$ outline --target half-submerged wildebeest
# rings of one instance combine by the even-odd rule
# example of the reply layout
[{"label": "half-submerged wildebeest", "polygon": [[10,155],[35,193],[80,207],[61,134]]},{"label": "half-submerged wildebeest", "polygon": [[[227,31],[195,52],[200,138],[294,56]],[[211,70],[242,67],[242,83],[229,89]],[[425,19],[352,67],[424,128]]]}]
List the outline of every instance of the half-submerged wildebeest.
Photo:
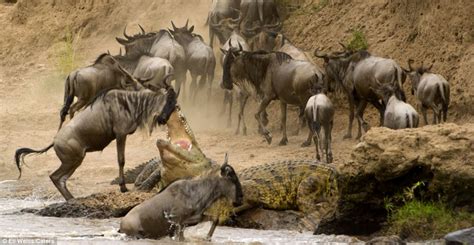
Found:
[{"label": "half-submerged wildebeest", "polygon": [[117,37],[116,40],[121,44],[125,46],[126,55],[133,55],[137,53],[148,53],[155,57],[159,57],[168,60],[174,69],[174,76],[176,83],[175,89],[183,94],[186,91],[181,90],[181,86],[186,80],[186,63],[185,61],[186,57],[184,49],[175,39],[171,33],[163,29],[156,32],[152,32],[146,33],[143,27],[141,33],[131,36],[127,35],[124,28],[123,34],[126,39]]},{"label": "half-submerged wildebeest", "polygon": [[[332,144],[332,133],[334,113],[335,113],[334,107],[331,101],[325,94],[321,92],[322,88],[318,86],[315,86],[316,94],[310,97],[306,105],[305,112],[306,117],[308,125],[310,129],[310,133],[306,141],[301,146],[310,146],[312,137],[315,144],[316,152],[316,159],[320,161],[320,156],[319,151],[326,155],[326,162],[330,164],[333,160],[331,142]],[[324,130],[324,144],[320,136],[321,126]],[[324,146],[324,152],[323,149],[323,144]]]},{"label": "half-submerged wildebeest", "polygon": [[21,163],[26,155],[33,153],[43,153],[54,147],[56,154],[61,161],[61,166],[49,176],[59,191],[66,200],[74,198],[66,186],[66,181],[81,164],[87,152],[101,151],[112,141],[116,138],[119,170],[119,185],[122,192],[127,191],[123,173],[125,162],[125,145],[127,135],[134,133],[138,127],[147,127],[151,131],[158,124],[165,124],[176,107],[176,94],[169,85],[166,91],[161,90],[157,92],[146,90],[137,92],[118,90],[109,90],[99,94],[93,102],[76,116],[64,127],[59,130],[54,139],[52,144],[41,150],[35,150],[27,148],[21,148],[15,151],[15,160],[21,176]]},{"label": "half-submerged wildebeest", "polygon": [[393,129],[414,128],[418,127],[419,119],[418,113],[416,111],[411,105],[402,101],[400,92],[392,86],[386,84],[376,92],[381,94],[381,98],[382,97],[386,106],[384,116],[384,121],[383,126]]},{"label": "half-submerged wildebeest", "polygon": [[[76,112],[88,104],[90,104],[97,94],[104,90],[116,88],[117,89],[139,90],[139,89],[143,88],[140,84],[141,80],[137,81],[126,71],[123,69],[114,57],[109,54],[104,53],[99,56],[92,65],[82,68],[80,68],[70,73],[66,78],[64,96],[64,104],[60,114],[60,129],[68,113],[72,119]],[[78,98],[77,102],[73,104],[74,96]]]},{"label": "half-submerged wildebeest", "polygon": [[[173,30],[169,30],[175,37],[178,42],[183,46],[186,52],[186,61],[187,67],[190,72],[192,79],[190,89],[192,93],[192,99],[194,102],[198,91],[208,83],[208,98],[210,98],[216,63],[216,60],[212,49],[209,45],[205,44],[201,36],[193,33],[194,26],[188,27],[188,20],[183,28],[177,28],[173,22],[172,23]],[[200,76],[199,86],[198,87],[197,80],[198,76]]]},{"label": "half-submerged wildebeest", "polygon": [[[157,195],[133,208],[126,216],[122,218],[119,231],[128,235],[147,238],[159,238],[168,235],[173,235],[179,238],[180,242],[184,240],[183,232],[185,226],[196,224],[202,221],[204,211],[212,205],[217,200],[221,198],[226,198],[230,199],[235,207],[242,205],[243,201],[242,187],[238,178],[233,168],[227,164],[227,153],[226,159],[220,170],[220,176],[215,175],[175,181],[164,189]],[[215,220],[208,234],[208,239],[210,238],[219,220]],[[174,227],[174,234],[171,233]]]},{"label": "half-submerged wildebeest", "polygon": [[441,117],[445,123],[446,121],[448,108],[450,100],[450,87],[448,81],[443,76],[431,72],[432,65],[428,67],[424,67],[423,64],[416,69],[412,67],[413,60],[408,60],[409,70],[409,76],[412,83],[412,94],[416,95],[417,99],[421,102],[421,111],[426,125],[428,124],[427,115],[427,109],[430,108],[433,110],[433,124],[441,123]]},{"label": "half-submerged wildebeest", "polygon": [[[248,91],[249,94],[256,93],[262,100],[260,104],[258,112],[255,116],[259,124],[259,131],[265,138],[270,145],[272,138],[270,133],[265,127],[265,112],[266,108],[272,100],[280,100],[281,110],[281,122],[283,135],[279,145],[286,145],[288,141],[286,131],[286,118],[287,104],[297,105],[302,109],[311,95],[310,89],[318,83],[323,84],[323,76],[310,62],[293,60],[288,54],[280,52],[268,52],[264,51],[250,52],[244,52],[239,44],[239,49],[232,48],[228,51],[220,50],[226,54],[223,71],[223,86],[227,89],[232,89],[234,83],[242,90]],[[242,121],[245,128],[245,120]]]},{"label": "half-submerged wildebeest", "polygon": [[361,50],[356,52],[348,50],[343,44],[345,51],[332,54],[321,54],[318,49],[314,53],[316,57],[325,59],[325,68],[328,80],[338,83],[343,89],[348,97],[349,105],[349,120],[348,131],[344,138],[352,138],[352,124],[354,117],[354,107],[356,107],[356,115],[358,122],[358,133],[356,138],[359,139],[362,134],[361,128],[364,127],[364,131],[369,130],[369,125],[364,121],[363,116],[364,110],[369,102],[376,107],[380,114],[380,126],[383,122],[384,110],[385,106],[380,102],[381,98],[374,91],[379,88],[383,84],[390,84],[401,91],[402,99],[405,100],[405,96],[403,92],[402,85],[406,79],[406,75],[403,70],[394,60],[373,56],[365,50]]}]

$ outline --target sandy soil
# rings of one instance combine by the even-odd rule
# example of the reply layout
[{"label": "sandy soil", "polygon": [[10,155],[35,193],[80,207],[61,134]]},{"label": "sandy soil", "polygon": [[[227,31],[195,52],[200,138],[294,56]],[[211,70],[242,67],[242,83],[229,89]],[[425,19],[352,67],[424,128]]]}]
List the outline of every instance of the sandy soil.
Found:
[{"label": "sandy soil", "polygon": [[[138,30],[135,24],[140,23],[148,30],[168,27],[170,18],[181,26],[188,17],[192,23],[196,24],[197,31],[207,40],[207,31],[204,23],[210,1],[171,1],[160,0],[150,4],[146,1],[93,1],[89,0],[74,2],[64,0],[35,2],[25,0],[14,6],[0,3],[0,24],[3,28],[0,43],[0,115],[0,181],[17,179],[18,174],[13,158],[14,150],[20,147],[42,148],[50,143],[56,132],[63,95],[64,76],[57,75],[57,46],[64,38],[64,31],[66,27],[76,33],[81,32],[81,39],[76,48],[78,66],[87,65],[99,54],[109,49],[113,53],[118,52],[118,46],[113,37],[121,35],[124,26],[127,22],[131,33]],[[233,125],[228,129],[225,116],[220,115],[223,94],[215,83],[214,95],[209,102],[203,100],[196,103],[182,103],[183,111],[188,118],[202,149],[210,157],[218,161],[222,160],[226,151],[230,154],[230,161],[238,170],[247,167],[275,160],[304,158],[309,159],[314,157],[314,147],[301,149],[300,145],[307,137],[306,129],[298,135],[291,134],[296,128],[296,112],[290,112],[288,121],[289,141],[288,146],[277,146],[281,136],[278,131],[279,113],[277,102],[270,110],[270,129],[274,135],[273,145],[267,145],[257,133],[256,123],[253,115],[257,104],[252,100],[246,111],[247,123],[249,127],[249,136],[235,135],[236,115],[233,115]],[[74,196],[83,196],[106,190],[114,190],[118,191],[118,187],[109,185],[110,181],[118,175],[115,145],[113,141],[103,152],[89,153],[82,164],[67,183]],[[24,196],[33,195],[45,198],[61,198],[48,177],[60,164],[53,150],[46,154],[27,157],[22,179],[6,191],[0,196]],[[164,129],[158,129],[151,136],[143,132],[138,132],[128,138],[126,152],[126,169],[131,168],[159,154],[155,145],[156,138],[164,138]],[[335,164],[349,161],[352,148],[359,142],[355,140],[341,140],[347,126],[347,112],[340,102],[338,106],[333,134],[333,150]],[[367,116],[372,125],[376,125],[377,119],[372,110]],[[473,121],[471,114],[462,116],[458,122]],[[472,64],[472,52],[470,56],[462,56],[466,64]],[[286,28],[291,37],[300,35]],[[296,43],[301,44],[304,39],[297,38]],[[216,76],[216,82],[221,77],[219,70]],[[461,84],[466,84],[464,76]],[[234,112],[239,108],[234,104]]]}]

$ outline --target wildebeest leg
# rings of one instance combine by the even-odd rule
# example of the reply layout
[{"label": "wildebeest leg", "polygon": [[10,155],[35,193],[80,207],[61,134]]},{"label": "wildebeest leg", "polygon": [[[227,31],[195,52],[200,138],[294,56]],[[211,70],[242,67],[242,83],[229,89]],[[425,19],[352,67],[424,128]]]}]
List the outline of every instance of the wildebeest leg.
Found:
[{"label": "wildebeest leg", "polygon": [[217,219],[214,220],[210,229],[206,237],[206,240],[210,241],[213,234],[219,221],[218,217]]},{"label": "wildebeest leg", "polygon": [[60,144],[54,146],[57,155],[61,162],[60,167],[54,172],[50,176],[50,178],[56,187],[62,195],[67,201],[74,198],[67,188],[66,183],[67,180],[81,164],[84,158],[85,154],[85,150],[80,148],[80,146],[76,145],[58,145]]},{"label": "wildebeest leg", "polygon": [[126,136],[120,136],[116,138],[117,146],[117,151],[119,170],[119,184],[121,192],[127,192],[128,190],[125,184],[124,172],[125,158],[125,150],[126,140]]},{"label": "wildebeest leg", "polygon": [[331,145],[332,143],[332,131],[333,123],[332,121],[327,124],[326,124],[324,128],[325,132],[325,141],[326,159],[327,163],[332,163],[333,158],[332,153]]},{"label": "wildebeest leg", "polygon": [[304,117],[304,109],[306,108],[302,107],[299,107],[299,120],[300,124],[296,131],[295,135],[299,135],[300,130],[301,130],[305,127],[306,123],[306,121]]},{"label": "wildebeest leg", "polygon": [[448,104],[447,106],[446,102],[443,102],[442,106],[443,116],[443,121],[446,122],[447,120]]},{"label": "wildebeest leg", "polygon": [[192,101],[193,101],[194,103],[198,88],[197,81],[197,75],[192,73],[191,72],[191,77],[192,79],[190,87],[190,92],[189,92],[191,100]]},{"label": "wildebeest leg", "polygon": [[367,122],[366,123],[363,119],[363,113],[367,105],[367,102],[362,100],[363,101],[359,101],[357,104],[356,116],[358,120],[358,133],[356,139],[360,139],[360,138],[362,135],[362,127],[364,127],[364,132],[368,131],[368,127]]},{"label": "wildebeest leg", "polygon": [[426,106],[422,104],[420,109],[422,113],[425,124],[426,125],[428,125],[427,114],[427,108]]},{"label": "wildebeest leg", "polygon": [[320,134],[320,130],[321,128],[319,123],[317,123],[315,129],[314,127],[315,134],[314,132],[313,140],[315,145],[316,153],[316,159],[319,160],[320,160],[320,153],[319,153],[322,142],[321,141]]},{"label": "wildebeest leg", "polygon": [[237,127],[236,134],[239,134],[240,130],[240,125],[242,122],[242,129],[243,135],[247,135],[247,129],[244,117],[244,111],[246,104],[248,100],[249,95],[245,93],[241,92],[239,97],[240,105],[240,109],[238,117],[238,123]]},{"label": "wildebeest leg", "polygon": [[441,118],[439,117],[440,111],[438,107],[435,103],[433,103],[429,106],[432,108],[433,112],[433,124],[437,124],[438,123],[437,118]]},{"label": "wildebeest leg", "polygon": [[214,79],[214,72],[215,66],[210,66],[212,67],[208,67],[207,75],[206,78],[205,83],[207,79],[208,87],[208,102],[209,102],[212,95],[212,86]]},{"label": "wildebeest leg", "polygon": [[78,100],[78,101],[74,103],[71,107],[69,112],[70,116],[70,118],[71,120],[74,116],[75,112],[76,112],[86,105],[87,103],[87,101],[79,99]]},{"label": "wildebeest leg", "polygon": [[352,138],[352,128],[354,117],[354,113],[355,101],[353,96],[351,93],[351,92],[346,91],[347,97],[348,97],[349,109],[349,119],[348,132],[343,137],[343,139],[347,139]]},{"label": "wildebeest leg", "polygon": [[379,117],[380,121],[379,126],[383,126],[384,118],[384,114],[385,110],[384,105],[380,103],[377,101],[372,101],[372,103],[374,106],[379,112],[380,118]]},{"label": "wildebeest leg", "polygon": [[311,140],[313,139],[314,135],[314,130],[312,126],[312,121],[308,116],[307,121],[307,122],[309,129],[307,140],[301,144],[301,147],[307,147],[311,145]]},{"label": "wildebeest leg", "polygon": [[280,146],[287,145],[288,141],[287,136],[286,124],[287,114],[287,104],[281,101],[280,100],[281,118],[282,134],[282,138],[279,144]]},{"label": "wildebeest leg", "polygon": [[261,132],[260,132],[265,138],[268,144],[271,144],[272,139],[272,135],[271,134],[265,127],[263,123],[263,113],[265,112],[266,108],[269,104],[271,102],[271,98],[267,97],[264,97],[259,106],[259,110],[258,111],[255,115],[255,119],[256,118],[259,125],[259,128],[261,128]]},{"label": "wildebeest leg", "polygon": [[228,118],[227,127],[231,127],[232,121],[232,114],[233,98],[233,91],[228,91],[229,96],[228,100],[229,106],[229,114]]}]

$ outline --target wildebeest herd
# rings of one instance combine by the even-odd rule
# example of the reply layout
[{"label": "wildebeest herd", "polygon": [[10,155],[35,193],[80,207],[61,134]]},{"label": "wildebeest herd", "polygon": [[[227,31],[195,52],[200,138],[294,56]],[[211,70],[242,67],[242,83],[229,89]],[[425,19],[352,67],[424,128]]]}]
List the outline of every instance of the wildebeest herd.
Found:
[{"label": "wildebeest herd", "polygon": [[[367,131],[370,127],[363,118],[364,110],[369,102],[380,112],[380,125],[394,129],[411,128],[419,126],[418,112],[406,100],[403,85],[407,77],[411,79],[412,93],[420,103],[425,124],[428,124],[426,109],[430,108],[434,111],[433,124],[446,121],[450,90],[448,82],[440,75],[431,72],[432,66],[413,67],[413,60],[408,60],[408,69],[404,68],[394,60],[375,56],[365,50],[351,50],[342,45],[343,50],[324,54],[318,49],[314,51],[314,56],[324,61],[323,69],[317,65],[309,54],[296,47],[280,32],[282,25],[275,1],[249,0],[214,0],[206,21],[209,28],[209,45],[186,20],[185,26],[177,27],[173,21],[170,28],[148,33],[141,25],[139,34],[129,35],[124,28],[123,37],[115,38],[124,48],[125,54],[112,55],[108,53],[101,54],[92,65],[75,70],[68,75],[65,82],[64,105],[60,113],[60,126],[52,144],[40,151],[22,147],[15,152],[15,160],[21,175],[21,162],[23,157],[31,153],[43,153],[53,147],[62,165],[49,177],[66,200],[74,198],[66,187],[66,182],[83,160],[87,152],[100,151],[115,139],[117,144],[120,185],[121,192],[127,191],[124,180],[125,149],[126,135],[134,133],[139,126],[152,130],[156,124],[164,124],[175,109],[178,95],[194,102],[206,86],[205,97],[210,98],[214,80],[216,61],[213,46],[216,36],[220,45],[219,62],[223,71],[222,79],[218,83],[225,91],[223,112],[229,104],[229,125],[231,121],[233,97],[237,95],[239,109],[236,133],[248,133],[243,111],[250,96],[260,102],[255,115],[258,125],[258,131],[270,145],[273,136],[267,128],[268,122],[267,106],[274,100],[280,100],[282,137],[279,144],[285,146],[288,142],[286,130],[287,104],[299,107],[300,124],[298,130],[307,124],[309,128],[308,138],[301,146],[310,146],[313,139],[316,147],[316,158],[320,160],[320,151],[325,162],[332,163],[331,134],[336,109],[327,94],[338,89],[343,91],[349,103],[349,117],[348,130],[344,138],[352,138],[352,124],[355,115],[358,123],[358,132],[356,138],[361,138],[362,130]],[[197,218],[183,217],[176,221],[169,214],[167,219],[158,222],[175,222],[181,235],[181,225],[196,222]],[[236,191],[231,185],[240,185],[230,166],[222,170],[230,169],[223,177],[232,175],[231,181],[222,180],[226,187]],[[176,183],[167,192],[157,195],[172,195],[171,191],[184,183]],[[186,74],[190,71],[191,83],[186,94]],[[134,234],[133,228],[127,223],[122,227]],[[205,203],[204,208],[217,197],[213,196]],[[63,126],[68,113],[72,119]],[[169,84],[174,80],[174,88]]]}]

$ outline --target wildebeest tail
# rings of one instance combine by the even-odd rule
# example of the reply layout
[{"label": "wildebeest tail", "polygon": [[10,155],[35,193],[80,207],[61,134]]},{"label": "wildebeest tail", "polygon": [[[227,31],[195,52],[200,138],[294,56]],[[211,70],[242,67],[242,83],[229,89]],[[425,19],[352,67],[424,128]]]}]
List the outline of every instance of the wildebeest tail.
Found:
[{"label": "wildebeest tail", "polygon": [[319,106],[317,106],[316,101],[315,99],[314,101],[313,108],[312,113],[313,111],[312,125],[314,132],[319,132],[321,126],[319,118]]},{"label": "wildebeest tail", "polygon": [[47,152],[48,150],[54,146],[54,143],[51,143],[50,145],[43,149],[39,150],[35,150],[28,148],[20,148],[15,151],[15,160],[17,167],[19,171],[19,175],[18,179],[22,178],[21,177],[22,172],[21,169],[21,165],[24,161],[23,160],[25,156],[32,153],[39,154]]},{"label": "wildebeest tail", "polygon": [[58,130],[62,127],[63,122],[64,122],[74,98],[74,87],[73,83],[75,78],[75,73],[73,78],[71,78],[71,73],[66,79],[64,93],[64,104],[60,112],[60,124]]},{"label": "wildebeest tail", "polygon": [[395,75],[397,86],[399,89],[401,93],[400,96],[402,101],[406,102],[406,96],[403,89],[404,76],[403,71],[400,67],[394,67],[395,69]]},{"label": "wildebeest tail", "polygon": [[443,107],[447,107],[449,105],[450,99],[449,94],[450,92],[449,85],[444,83],[438,83],[438,89],[440,93],[441,97],[443,101]]}]

